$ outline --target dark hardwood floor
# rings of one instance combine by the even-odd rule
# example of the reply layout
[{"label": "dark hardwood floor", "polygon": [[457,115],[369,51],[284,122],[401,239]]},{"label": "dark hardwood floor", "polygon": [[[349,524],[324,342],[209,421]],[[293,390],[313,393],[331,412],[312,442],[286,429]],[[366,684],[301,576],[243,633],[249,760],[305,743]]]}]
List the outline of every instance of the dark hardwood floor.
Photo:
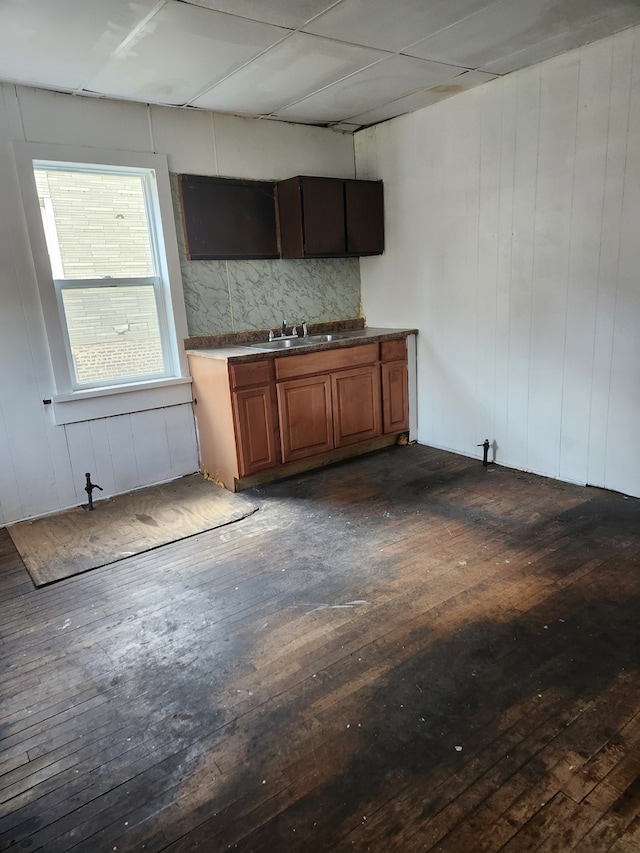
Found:
[{"label": "dark hardwood floor", "polygon": [[0,850],[100,851],[261,851],[402,851],[555,851],[640,852],[640,501],[595,489],[575,487],[422,447],[409,445],[252,491],[261,509],[248,519],[40,589],[35,589],[5,529],[0,531]]}]

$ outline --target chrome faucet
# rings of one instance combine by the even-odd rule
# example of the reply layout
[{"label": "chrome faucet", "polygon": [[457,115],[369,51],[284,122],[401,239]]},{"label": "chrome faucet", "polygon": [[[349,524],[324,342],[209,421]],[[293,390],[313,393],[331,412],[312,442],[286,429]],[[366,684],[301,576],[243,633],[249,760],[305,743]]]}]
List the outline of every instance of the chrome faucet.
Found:
[{"label": "chrome faucet", "polygon": [[281,328],[281,331],[279,335],[275,335],[271,328],[268,333],[268,340],[271,342],[275,340],[287,340],[299,337],[298,336],[298,331],[296,326],[293,326],[291,330],[291,334],[287,334],[287,326],[286,321],[283,320]]}]

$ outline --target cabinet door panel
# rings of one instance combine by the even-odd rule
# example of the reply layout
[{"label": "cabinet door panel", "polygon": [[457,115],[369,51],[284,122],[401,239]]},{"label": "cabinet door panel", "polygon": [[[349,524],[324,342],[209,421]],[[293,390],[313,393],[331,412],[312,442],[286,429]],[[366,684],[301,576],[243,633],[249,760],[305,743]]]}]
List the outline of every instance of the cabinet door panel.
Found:
[{"label": "cabinet door panel", "polygon": [[304,228],[302,216],[302,186],[300,177],[297,177],[278,182],[277,188],[278,225],[279,247],[283,258],[301,258],[305,257],[304,246]]},{"label": "cabinet door panel", "polygon": [[280,461],[275,424],[275,404],[273,386],[268,386],[251,389],[236,391],[233,396],[236,421],[237,447],[240,476],[245,476],[277,465]]},{"label": "cabinet door panel", "polygon": [[408,373],[406,360],[383,363],[381,367],[382,371],[383,420],[383,430],[385,434],[406,431],[409,427],[408,400]]},{"label": "cabinet door panel", "polygon": [[331,385],[329,376],[318,376],[309,378],[290,380],[278,383],[277,392],[281,432],[282,459],[285,463],[328,451],[333,448]]},{"label": "cabinet door panel", "polygon": [[334,437],[336,448],[368,440],[381,434],[381,401],[379,368],[377,364],[361,368],[357,368],[332,375],[332,387],[334,414]]},{"label": "cabinet door panel", "polygon": [[381,182],[369,181],[345,181],[345,194],[347,233],[347,253],[360,255],[381,254],[384,250],[384,215],[383,186]]},{"label": "cabinet door panel", "polygon": [[182,174],[179,180],[187,252],[190,260],[261,258],[279,258],[276,219],[275,188],[271,181],[257,181]]},{"label": "cabinet door panel", "polygon": [[305,243],[305,256],[325,255],[329,256],[344,255],[346,251],[343,182],[335,179],[303,179],[302,191]]}]

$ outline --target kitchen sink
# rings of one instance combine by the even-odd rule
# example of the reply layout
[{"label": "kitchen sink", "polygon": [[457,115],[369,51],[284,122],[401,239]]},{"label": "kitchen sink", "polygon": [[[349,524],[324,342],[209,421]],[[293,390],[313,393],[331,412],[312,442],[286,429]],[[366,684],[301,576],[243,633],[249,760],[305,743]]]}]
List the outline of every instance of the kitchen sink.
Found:
[{"label": "kitchen sink", "polygon": [[357,330],[353,331],[349,331],[315,335],[311,335],[306,338],[310,343],[320,343],[356,338],[364,334],[364,330]]},{"label": "kitchen sink", "polygon": [[323,334],[310,335],[303,337],[280,339],[249,344],[251,348],[267,351],[275,351],[308,346],[359,337],[367,333],[364,330],[349,331]]},{"label": "kitchen sink", "polygon": [[308,346],[310,342],[309,338],[292,338],[288,339],[274,339],[276,340],[249,344],[250,347],[260,350],[266,350],[270,351],[287,349]]}]

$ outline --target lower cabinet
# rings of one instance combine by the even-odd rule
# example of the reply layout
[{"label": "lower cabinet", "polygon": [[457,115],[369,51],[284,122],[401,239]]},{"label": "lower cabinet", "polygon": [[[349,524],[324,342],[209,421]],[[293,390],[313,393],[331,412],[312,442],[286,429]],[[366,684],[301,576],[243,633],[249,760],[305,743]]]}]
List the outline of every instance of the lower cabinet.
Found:
[{"label": "lower cabinet", "polygon": [[192,382],[193,404],[197,428],[201,470],[206,476],[233,491],[237,488],[237,481],[248,476],[255,475],[281,464],[273,359],[236,364],[225,359],[191,352],[188,358]]},{"label": "lower cabinet", "polygon": [[197,424],[201,469],[205,475],[234,491],[260,479],[274,479],[282,464],[297,463],[301,466],[315,467],[314,456],[324,463],[393,442],[393,435],[408,430],[407,350],[405,338],[321,350],[249,362],[240,362],[192,351],[188,355],[193,384],[194,411]]}]

